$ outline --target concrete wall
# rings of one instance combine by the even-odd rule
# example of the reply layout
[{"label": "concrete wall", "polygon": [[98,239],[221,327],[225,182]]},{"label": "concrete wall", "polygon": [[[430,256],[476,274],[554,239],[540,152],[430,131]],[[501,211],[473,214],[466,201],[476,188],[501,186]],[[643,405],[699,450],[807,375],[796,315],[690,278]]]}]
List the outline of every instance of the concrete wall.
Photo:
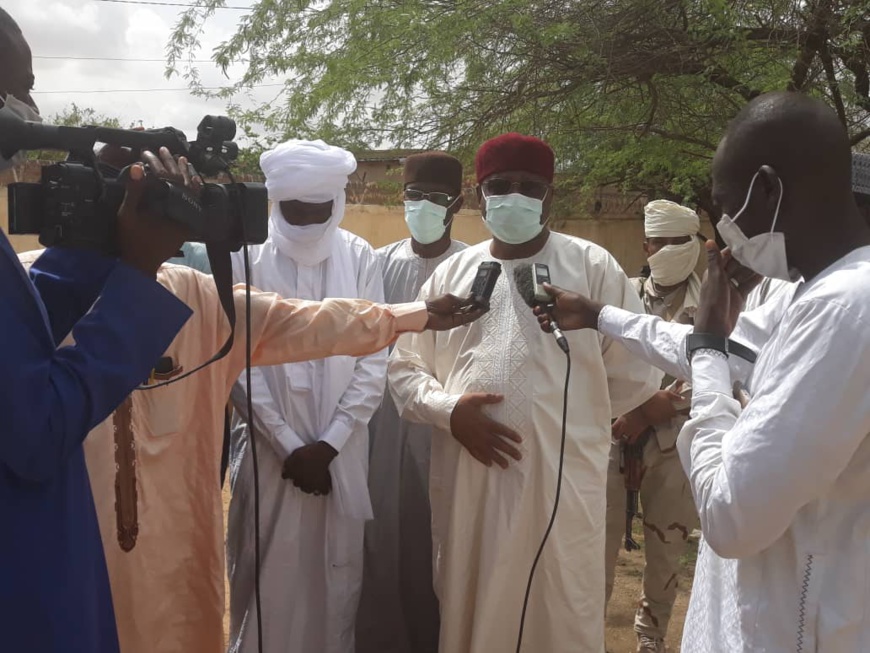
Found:
[{"label": "concrete wall", "polygon": [[[623,193],[613,188],[600,188],[587,197],[567,195],[567,201],[554,210],[559,218],[552,221],[550,228],[595,242],[612,253],[629,275],[637,274],[645,262],[642,247],[644,198]],[[348,188],[348,205],[343,227],[365,238],[376,248],[407,237],[400,194],[353,178]],[[475,206],[476,202],[473,191],[465,192],[466,208],[456,216],[453,229],[454,237],[469,244],[476,244],[490,237]],[[0,173],[0,226],[7,232],[7,184],[17,181],[36,182],[40,175],[39,162],[29,161],[26,165]],[[366,166],[366,176],[400,179],[395,170],[387,170],[391,162],[376,162]],[[14,236],[10,238],[16,251],[25,251],[39,247],[36,236]],[[709,235],[713,230],[706,219],[702,221],[702,231]]]},{"label": "concrete wall", "polygon": [[[556,220],[551,225],[554,230],[580,237],[597,243],[612,253],[630,276],[637,274],[645,262],[641,246],[643,239],[643,222],[639,219],[580,219],[576,220]],[[364,238],[377,248],[405,238],[408,234],[402,207],[392,207],[365,205],[348,205],[343,227]],[[478,211],[464,210],[455,217],[452,236],[469,244],[476,244],[490,237]],[[35,236],[11,236],[10,241],[17,252],[40,248]],[[0,225],[7,233],[7,192],[5,187],[0,186]],[[704,223],[704,233],[712,233],[709,224]]]},{"label": "concrete wall", "polygon": [[[630,276],[636,275],[646,263],[642,248],[643,236],[643,220],[639,218],[617,218],[613,219],[586,219],[556,220],[550,225],[554,230],[583,238],[600,245],[612,253]],[[364,205],[348,205],[343,227],[367,240],[376,248],[408,237],[402,207],[391,207]],[[463,210],[454,218],[453,237],[469,244],[475,244],[491,238],[478,211]],[[706,219],[702,224],[702,231],[709,235],[713,231]]]}]

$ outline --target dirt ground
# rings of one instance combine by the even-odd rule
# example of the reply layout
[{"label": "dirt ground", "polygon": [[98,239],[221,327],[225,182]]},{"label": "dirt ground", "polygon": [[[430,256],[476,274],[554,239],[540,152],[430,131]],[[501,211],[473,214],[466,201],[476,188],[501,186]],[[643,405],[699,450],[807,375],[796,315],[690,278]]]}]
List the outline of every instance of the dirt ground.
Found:
[{"label": "dirt ground", "polygon": [[[636,649],[636,640],[633,627],[635,609],[640,592],[643,567],[643,551],[629,553],[621,552],[617,568],[617,576],[613,594],[609,607],[606,628],[607,653],[634,653]],[[693,541],[687,553],[683,558],[683,567],[679,582],[678,594],[667,640],[669,651],[675,653],[680,650],[679,644],[688,602],[688,595],[697,552],[697,542]],[[642,529],[638,527],[639,519],[635,523],[635,539],[643,545],[643,536]],[[228,509],[230,496],[229,490],[225,487],[223,495],[225,516]],[[229,630],[228,607],[228,596],[229,592],[227,587],[227,613],[224,620],[224,630],[227,641]]]},{"label": "dirt ground", "polygon": [[[617,568],[617,575],[613,593],[608,609],[606,624],[606,645],[608,653],[635,653],[637,644],[633,627],[635,611],[640,594],[644,562],[643,550],[630,553],[621,550]],[[678,581],[678,592],[666,640],[669,653],[680,652],[680,640],[683,628],[697,553],[697,540],[692,540],[682,560],[682,569]],[[640,519],[635,519],[634,539],[643,546],[643,532],[639,525]]]}]

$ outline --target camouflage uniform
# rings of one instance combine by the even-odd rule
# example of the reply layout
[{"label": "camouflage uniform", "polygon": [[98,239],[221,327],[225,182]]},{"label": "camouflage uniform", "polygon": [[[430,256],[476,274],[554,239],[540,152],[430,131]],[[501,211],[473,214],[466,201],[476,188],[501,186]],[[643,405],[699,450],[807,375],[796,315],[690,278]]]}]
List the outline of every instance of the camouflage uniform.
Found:
[{"label": "camouflage uniform", "polygon": [[[644,450],[644,463],[646,471],[641,484],[640,501],[643,518],[645,563],[642,595],[635,618],[635,630],[640,637],[655,641],[664,640],[676,594],[680,560],[690,533],[698,526],[699,522],[688,481],[676,451],[676,439],[688,416],[679,415],[668,423],[655,426],[655,435],[649,438]],[[624,540],[626,497],[623,477],[619,470],[619,444],[611,447],[607,485],[606,540],[606,602],[610,599],[613,587],[617,557]],[[694,274],[688,283],[665,297],[658,296],[651,280],[633,279],[633,284],[643,299],[647,312],[671,321],[691,323],[698,303],[700,283]],[[688,384],[666,376],[662,385],[690,399],[692,390]],[[658,647],[644,650],[665,650],[661,643]]]}]

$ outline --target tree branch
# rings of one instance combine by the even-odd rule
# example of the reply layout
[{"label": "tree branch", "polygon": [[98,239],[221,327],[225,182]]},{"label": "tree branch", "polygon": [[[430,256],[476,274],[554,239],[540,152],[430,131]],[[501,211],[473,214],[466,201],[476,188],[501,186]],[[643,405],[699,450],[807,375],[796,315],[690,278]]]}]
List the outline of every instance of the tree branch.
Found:
[{"label": "tree branch", "polygon": [[819,51],[819,55],[823,65],[827,79],[830,92],[839,118],[844,127],[848,127],[846,111],[836,75],[832,58],[826,44],[823,44]]},{"label": "tree branch", "polygon": [[810,11],[810,17],[807,22],[806,37],[792,70],[791,80],[788,89],[792,91],[802,91],[805,87],[812,62],[821,46],[828,35],[827,22],[830,16],[832,0],[818,0]]},{"label": "tree branch", "polygon": [[852,147],[859,145],[863,141],[870,137],[870,129],[866,129],[854,135],[850,138],[850,143]]},{"label": "tree branch", "polygon": [[740,96],[741,95],[747,102],[762,94],[761,90],[753,89],[735,79],[719,66],[706,74],[709,81],[723,88],[737,92]]}]

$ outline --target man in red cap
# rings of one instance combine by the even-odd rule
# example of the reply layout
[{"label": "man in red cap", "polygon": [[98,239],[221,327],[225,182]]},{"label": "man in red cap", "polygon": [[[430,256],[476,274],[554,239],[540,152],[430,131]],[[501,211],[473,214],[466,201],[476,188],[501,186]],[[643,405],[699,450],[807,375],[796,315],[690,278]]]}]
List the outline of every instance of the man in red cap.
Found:
[{"label": "man in red cap", "polygon": [[[547,227],[553,196],[554,153],[541,139],[507,133],[484,144],[476,156],[477,190],[483,217],[494,238],[455,255],[440,266],[421,290],[421,298],[443,292],[468,293],[480,263],[495,260],[504,268],[492,294],[490,312],[475,325],[445,337],[421,335],[400,338],[390,360],[390,387],[402,417],[434,425],[430,478],[436,592],[441,606],[440,650],[445,653],[485,653],[514,650],[529,570],[552,512],[557,483],[566,363],[552,336],[536,333],[536,320],[516,288],[513,271],[521,264],[546,263],[556,284],[567,278],[590,294],[639,313],[644,308],[621,268],[606,251],[587,241],[549,231]],[[559,512],[532,585],[524,636],[525,651],[600,653],[603,649],[605,494],[611,419],[647,401],[657,390],[661,375],[613,341],[576,331],[568,336],[572,361],[563,482]]]}]

